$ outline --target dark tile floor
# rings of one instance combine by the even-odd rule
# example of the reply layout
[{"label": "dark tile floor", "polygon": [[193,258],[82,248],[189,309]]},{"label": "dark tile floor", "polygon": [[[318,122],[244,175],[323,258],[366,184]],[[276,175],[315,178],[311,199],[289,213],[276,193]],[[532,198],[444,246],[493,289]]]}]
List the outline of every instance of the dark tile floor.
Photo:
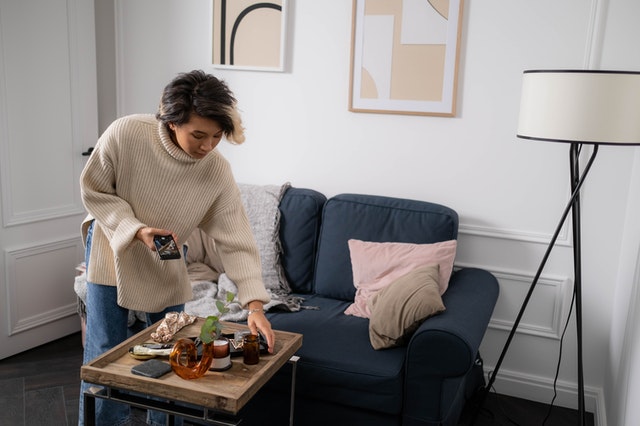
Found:
[{"label": "dark tile floor", "polygon": [[[79,391],[79,371],[82,361],[82,349],[80,333],[76,333],[48,344],[0,361],[0,425],[15,426],[57,426],[77,424]],[[475,426],[518,425],[524,426],[542,425],[548,410],[548,405],[491,393],[487,399],[476,421]],[[555,406],[545,425],[550,426],[574,425],[578,423],[577,411]],[[459,425],[470,425],[474,406],[472,400],[465,409]],[[587,419],[587,425],[594,425],[591,413]]]},{"label": "dark tile floor", "polygon": [[[577,410],[554,406],[549,411],[549,405],[537,402],[491,393],[487,398],[474,423],[472,423],[473,414],[476,407],[473,400],[468,403],[458,426],[498,426],[552,426],[579,425],[579,415]],[[593,413],[587,413],[585,420],[586,426],[594,426]]]},{"label": "dark tile floor", "polygon": [[22,353],[0,361],[0,421],[0,425],[30,426],[47,425],[77,425],[80,376],[79,371],[82,361],[82,349],[80,332],[43,346]]}]

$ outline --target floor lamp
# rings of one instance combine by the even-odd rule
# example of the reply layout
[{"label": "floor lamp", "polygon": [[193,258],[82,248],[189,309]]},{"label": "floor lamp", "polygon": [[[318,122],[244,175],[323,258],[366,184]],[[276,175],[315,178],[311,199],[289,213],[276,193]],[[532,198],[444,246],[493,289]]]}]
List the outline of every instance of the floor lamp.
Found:
[{"label": "floor lamp", "polygon": [[[553,247],[569,213],[572,217],[575,314],[577,338],[578,406],[580,425],[585,425],[582,337],[582,299],[580,196],[580,190],[594,161],[600,145],[640,145],[640,72],[575,70],[532,70],[524,71],[518,130],[517,137],[525,139],[569,143],[571,196],[534,277],[496,365],[484,390],[474,418],[474,422],[482,405],[494,382],[503,360]],[[584,145],[592,147],[591,154],[583,169],[580,165],[580,154]]]}]

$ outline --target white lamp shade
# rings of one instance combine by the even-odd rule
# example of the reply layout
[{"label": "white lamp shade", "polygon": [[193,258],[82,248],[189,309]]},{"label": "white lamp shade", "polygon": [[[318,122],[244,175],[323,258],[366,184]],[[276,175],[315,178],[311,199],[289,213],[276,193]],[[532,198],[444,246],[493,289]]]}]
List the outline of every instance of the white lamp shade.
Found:
[{"label": "white lamp shade", "polygon": [[574,143],[609,144],[623,144],[640,145],[640,72],[609,71],[555,70],[533,70],[524,72],[518,129],[517,136],[521,138]]}]

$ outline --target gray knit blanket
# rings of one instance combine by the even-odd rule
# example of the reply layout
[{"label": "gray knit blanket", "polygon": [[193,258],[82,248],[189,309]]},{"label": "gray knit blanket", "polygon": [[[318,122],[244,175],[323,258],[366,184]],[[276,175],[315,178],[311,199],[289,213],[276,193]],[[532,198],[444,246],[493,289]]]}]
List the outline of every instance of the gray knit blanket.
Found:
[{"label": "gray knit blanket", "polygon": [[[265,305],[265,310],[280,310],[294,312],[299,310],[304,299],[290,295],[291,291],[280,262],[280,257],[282,250],[279,237],[280,217],[279,205],[283,195],[290,186],[289,182],[282,185],[266,185],[262,186],[245,184],[238,184],[241,194],[243,204],[246,212],[260,253],[263,281],[272,301]],[[205,317],[217,313],[216,300],[226,301],[226,296],[228,292],[238,295],[237,286],[222,271],[216,282],[211,279],[200,279],[207,277],[191,275],[193,299],[185,305],[185,311],[189,314]],[[228,305],[230,311],[222,316],[222,320],[237,321],[246,320],[247,312],[243,310],[236,297],[232,303]]]},{"label": "gray knit blanket", "polygon": [[[237,296],[237,286],[223,273],[218,277],[218,282],[204,281],[192,282],[192,287],[194,296],[193,299],[185,304],[185,312],[191,315],[196,315],[202,317],[206,317],[210,315],[217,315],[216,300],[226,301],[226,296],[229,291]],[[302,298],[289,295],[276,294],[268,290],[271,296],[271,301],[264,306],[265,311],[274,310],[294,312],[299,311],[301,305],[304,300]],[[238,301],[236,296],[233,301],[228,305],[229,311],[221,316],[221,319],[227,321],[243,321],[247,319],[248,312],[244,310]]]}]

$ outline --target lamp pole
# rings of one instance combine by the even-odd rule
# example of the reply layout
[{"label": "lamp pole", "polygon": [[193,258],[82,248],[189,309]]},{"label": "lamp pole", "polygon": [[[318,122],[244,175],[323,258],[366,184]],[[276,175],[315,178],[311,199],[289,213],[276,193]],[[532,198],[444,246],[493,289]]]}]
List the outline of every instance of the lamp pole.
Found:
[{"label": "lamp pole", "polygon": [[564,210],[560,220],[552,237],[527,293],[494,369],[490,375],[490,379],[483,391],[471,422],[474,424],[487,396],[491,389],[528,304],[562,228],[570,211],[572,212],[573,232],[574,278],[574,291],[576,307],[576,319],[578,354],[578,406],[581,426],[585,424],[584,390],[582,354],[582,314],[581,291],[581,245],[579,192],[596,157],[599,145],[594,143],[592,153],[582,174],[580,176],[579,155],[583,144],[572,143],[570,149],[571,196]]},{"label": "lamp pole", "polygon": [[[517,137],[524,139],[570,144],[570,174],[571,196],[534,277],[488,383],[484,389],[472,421],[474,423],[485,399],[492,386],[533,292],[570,211],[572,212],[574,284],[572,306],[575,302],[577,346],[578,406],[581,426],[585,421],[583,363],[582,314],[582,275],[580,203],[580,191],[597,154],[600,145],[640,146],[640,71],[590,70],[526,70],[524,74]],[[586,166],[581,171],[579,159],[583,145],[592,145],[593,149]]]},{"label": "lamp pole", "polygon": [[[578,395],[578,408],[580,425],[585,425],[584,386],[583,370],[582,331],[582,279],[581,256],[581,220],[579,187],[581,183],[579,163],[579,156],[582,145],[573,143],[570,150],[571,188],[576,194],[571,208],[572,214],[573,242],[574,272],[574,287],[577,341]],[[592,159],[596,154],[599,146],[595,144]]]}]

